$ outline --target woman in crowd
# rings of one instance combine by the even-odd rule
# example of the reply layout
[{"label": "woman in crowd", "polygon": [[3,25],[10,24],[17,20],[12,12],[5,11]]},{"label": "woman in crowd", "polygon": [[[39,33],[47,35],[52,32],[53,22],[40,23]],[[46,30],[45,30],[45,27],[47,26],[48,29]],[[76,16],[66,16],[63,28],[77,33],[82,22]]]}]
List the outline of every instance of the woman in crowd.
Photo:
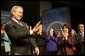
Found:
[{"label": "woman in crowd", "polygon": [[71,34],[70,33],[70,29],[67,24],[64,24],[62,27],[61,34],[58,38],[58,54],[61,55],[73,55],[74,54],[73,49],[73,43],[71,42],[72,40],[70,36]]},{"label": "woman in crowd", "polygon": [[72,49],[74,53],[75,56],[76,52],[76,45],[75,47],[74,39],[76,35],[76,31],[73,29],[71,29],[70,35],[71,33],[70,38],[71,44],[73,45]]},{"label": "woman in crowd", "polygon": [[5,24],[6,26],[5,22],[2,22],[1,25],[1,55],[10,55],[10,50],[11,52],[10,45],[11,44],[9,39],[5,31]]},{"label": "woman in crowd", "polygon": [[46,35],[43,29],[43,25],[41,24],[39,24],[39,25],[36,30],[37,30],[34,35],[34,37],[36,41],[38,48],[39,46],[40,54],[38,55],[46,55]]},{"label": "woman in crowd", "polygon": [[57,38],[58,38],[56,34],[55,33],[53,28],[49,28],[46,38],[47,42],[46,41],[47,45],[47,55],[57,55],[57,49],[58,51],[57,46]]}]

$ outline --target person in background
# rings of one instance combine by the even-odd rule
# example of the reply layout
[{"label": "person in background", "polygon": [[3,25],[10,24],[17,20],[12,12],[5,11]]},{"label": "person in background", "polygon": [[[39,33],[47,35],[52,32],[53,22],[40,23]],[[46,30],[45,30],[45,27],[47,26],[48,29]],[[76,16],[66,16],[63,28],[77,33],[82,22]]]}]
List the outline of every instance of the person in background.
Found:
[{"label": "person in background", "polygon": [[72,48],[73,46],[71,40],[72,42],[70,35],[70,29],[68,25],[69,24],[64,24],[62,27],[61,32],[60,30],[61,34],[59,38],[58,36],[58,55],[73,55],[74,54]]},{"label": "person in background", "polygon": [[48,32],[47,33],[46,39],[47,43],[46,41],[47,46],[46,44],[47,48],[47,55],[57,55],[57,53],[58,47],[56,46],[58,46],[57,41],[58,38],[57,35],[56,35],[54,30],[52,29],[54,28],[49,28]]},{"label": "person in background", "polygon": [[6,35],[5,27],[6,23],[4,22],[2,22],[1,25],[1,55],[10,55],[11,49],[11,43],[9,39],[7,33]]},{"label": "person in background", "polygon": [[78,30],[79,30],[74,39],[74,42],[77,49],[76,55],[84,55],[84,24],[80,23],[78,26]]},{"label": "person in background", "polygon": [[39,55],[46,55],[46,34],[43,28],[43,25],[41,24],[40,23],[37,29],[39,29],[34,33],[34,37],[38,47],[39,47],[40,53]]},{"label": "person in background", "polygon": [[70,38],[71,36],[70,40],[73,46],[72,48],[74,53],[73,55],[76,55],[76,47],[74,41],[74,39],[76,35],[76,31],[73,29],[71,29],[70,35],[71,33]]}]

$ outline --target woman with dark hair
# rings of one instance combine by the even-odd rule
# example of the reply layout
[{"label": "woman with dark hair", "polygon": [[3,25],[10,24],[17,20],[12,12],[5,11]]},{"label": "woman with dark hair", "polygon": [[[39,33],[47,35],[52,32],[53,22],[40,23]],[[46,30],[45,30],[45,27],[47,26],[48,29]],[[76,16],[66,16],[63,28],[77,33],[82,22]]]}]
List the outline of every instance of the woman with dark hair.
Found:
[{"label": "woman with dark hair", "polygon": [[46,41],[47,45],[47,55],[57,55],[57,36],[54,31],[53,28],[49,28],[48,33],[46,38],[47,42]]},{"label": "woman with dark hair", "polygon": [[71,40],[72,40],[70,36],[70,29],[68,25],[66,24],[65,23],[62,27],[61,34],[59,38],[58,36],[58,49],[59,47],[58,54],[61,55],[73,55],[74,54],[72,48],[73,46]]},{"label": "woman with dark hair", "polygon": [[40,52],[39,56],[40,55],[46,55],[46,34],[43,29],[43,25],[42,24],[38,24],[40,25],[36,28],[36,32],[34,33],[34,37],[36,42]]}]

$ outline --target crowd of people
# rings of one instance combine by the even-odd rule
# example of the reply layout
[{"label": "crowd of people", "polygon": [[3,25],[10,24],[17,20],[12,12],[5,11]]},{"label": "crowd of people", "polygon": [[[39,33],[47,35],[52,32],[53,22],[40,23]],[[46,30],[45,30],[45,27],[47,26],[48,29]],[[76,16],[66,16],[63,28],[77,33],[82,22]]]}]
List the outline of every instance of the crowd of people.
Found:
[{"label": "crowd of people", "polygon": [[[23,15],[23,8],[21,6],[15,5],[17,6],[13,6],[11,10],[11,17],[10,21],[5,24],[6,23],[2,23],[1,26],[1,47],[2,45],[1,50],[1,54],[4,55],[84,55],[84,24],[80,23],[78,26],[78,31],[79,29],[78,33],[73,29],[68,26],[68,24],[63,24],[63,26],[62,26],[60,31],[56,32],[51,26],[46,33],[45,29],[44,31],[44,26],[41,22],[40,20],[34,27],[33,29],[32,27],[27,25],[27,23],[20,21]],[[7,45],[4,45],[5,44]]]}]

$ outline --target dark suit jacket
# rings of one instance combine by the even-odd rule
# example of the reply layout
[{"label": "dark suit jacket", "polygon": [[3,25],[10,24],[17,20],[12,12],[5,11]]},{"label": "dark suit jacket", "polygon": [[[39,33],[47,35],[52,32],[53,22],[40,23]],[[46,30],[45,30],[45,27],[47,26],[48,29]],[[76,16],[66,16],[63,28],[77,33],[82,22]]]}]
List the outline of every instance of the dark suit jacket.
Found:
[{"label": "dark suit jacket", "polygon": [[27,23],[22,22],[23,24],[23,26],[19,25],[19,24],[12,20],[10,20],[6,25],[6,29],[7,35],[8,35],[10,40],[11,40],[12,49],[10,50],[12,50],[12,54],[18,53],[24,55],[28,55],[26,54],[31,55],[31,45],[35,48],[37,46],[33,38],[32,39],[32,35],[29,34],[29,29],[27,29],[26,24]]},{"label": "dark suit jacket", "polygon": [[84,55],[84,41],[82,41],[82,35],[81,37],[80,32],[78,32],[74,38],[74,42],[77,49],[77,54],[80,55]]},{"label": "dark suit jacket", "polygon": [[74,42],[75,44],[79,44],[82,45],[82,35],[81,37],[80,32],[78,32],[74,38]]}]

